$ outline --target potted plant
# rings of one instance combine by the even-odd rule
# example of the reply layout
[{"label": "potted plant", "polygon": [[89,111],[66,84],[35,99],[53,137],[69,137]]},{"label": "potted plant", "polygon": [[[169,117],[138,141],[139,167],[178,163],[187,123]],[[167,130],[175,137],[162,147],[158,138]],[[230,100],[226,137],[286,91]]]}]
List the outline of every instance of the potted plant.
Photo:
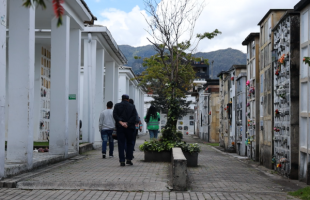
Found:
[{"label": "potted plant", "polygon": [[193,144],[187,144],[186,142],[182,141],[181,142],[182,133],[175,133],[176,138],[174,139],[176,140],[169,140],[162,138],[158,140],[145,141],[142,145],[139,146],[139,150],[144,151],[144,161],[147,162],[171,162],[171,149],[175,147],[178,147],[182,149],[183,153],[187,160],[187,166],[192,167],[197,166],[198,164],[198,154],[200,151],[200,147],[197,143]]},{"label": "potted plant", "polygon": [[187,166],[190,167],[197,167],[198,165],[198,155],[200,151],[200,146],[196,143],[190,144],[182,143],[184,144],[180,143],[176,145],[176,146],[181,148],[185,157],[187,160]]}]

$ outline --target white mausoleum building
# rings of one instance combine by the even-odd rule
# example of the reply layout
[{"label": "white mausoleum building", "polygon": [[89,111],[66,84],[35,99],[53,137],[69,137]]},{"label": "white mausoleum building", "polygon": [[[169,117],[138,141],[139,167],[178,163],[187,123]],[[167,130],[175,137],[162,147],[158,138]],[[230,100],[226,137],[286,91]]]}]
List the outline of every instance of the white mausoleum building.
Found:
[{"label": "white mausoleum building", "polygon": [[[119,84],[120,69],[127,61],[110,33],[106,27],[93,25],[93,21],[96,20],[83,0],[70,0],[62,4],[64,9],[63,24],[57,28],[57,20],[54,15],[51,1],[46,1],[47,8],[44,10],[40,7],[25,8],[22,1],[0,1],[0,179],[8,175],[5,169],[9,167],[7,163],[23,165],[27,169],[31,169],[34,163],[33,156],[33,141],[49,141],[49,155],[59,155],[65,158],[78,154],[79,141],[89,142],[96,146],[101,145],[101,139],[98,128],[99,115],[102,110],[106,108],[106,102],[111,101],[115,104],[119,101],[120,90],[131,86]],[[135,102],[142,102],[143,95],[135,82]],[[140,106],[138,112],[143,113],[143,106]],[[5,149],[5,141],[7,141],[7,153]],[[83,124],[80,130],[80,120]]]}]

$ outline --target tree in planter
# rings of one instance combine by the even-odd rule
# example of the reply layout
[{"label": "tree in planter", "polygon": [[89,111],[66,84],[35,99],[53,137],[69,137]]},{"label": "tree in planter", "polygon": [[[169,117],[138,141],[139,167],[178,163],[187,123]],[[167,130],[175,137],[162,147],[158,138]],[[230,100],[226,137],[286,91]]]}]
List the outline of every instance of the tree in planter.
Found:
[{"label": "tree in planter", "polygon": [[[62,5],[64,2],[64,0],[54,0],[52,1],[53,5],[53,9],[55,14],[58,19],[57,24],[58,28],[61,24],[62,26],[62,16],[64,13],[64,9]],[[23,4],[23,6],[28,7],[30,7],[36,4],[37,6],[41,6],[43,8],[41,9],[46,9],[46,7],[45,0],[26,0]]]},{"label": "tree in planter", "polygon": [[194,29],[197,20],[203,10],[205,5],[203,0],[144,0],[146,12],[150,15],[145,17],[149,27],[147,31],[151,37],[147,38],[157,51],[156,55],[149,58],[145,58],[143,65],[147,67],[146,71],[142,73],[141,80],[141,84],[145,85],[147,89],[154,91],[152,83],[156,83],[156,88],[161,90],[164,98],[167,103],[168,113],[168,119],[163,136],[166,138],[173,138],[173,135],[176,131],[176,122],[182,110],[180,106],[180,99],[185,98],[185,94],[192,86],[192,82],[195,77],[195,73],[191,65],[195,59],[192,55],[196,49],[200,41],[206,38],[211,39],[221,33],[217,29],[211,33],[207,32],[201,34],[197,34],[193,43],[192,41],[194,38]]}]

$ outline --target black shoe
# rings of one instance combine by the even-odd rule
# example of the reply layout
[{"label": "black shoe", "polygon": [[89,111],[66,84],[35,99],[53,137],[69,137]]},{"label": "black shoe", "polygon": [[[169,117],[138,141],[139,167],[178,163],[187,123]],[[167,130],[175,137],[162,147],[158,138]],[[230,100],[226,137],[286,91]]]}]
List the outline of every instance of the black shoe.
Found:
[{"label": "black shoe", "polygon": [[133,165],[132,161],[128,160],[127,159],[126,164],[131,165]]},{"label": "black shoe", "polygon": [[106,157],[106,155],[104,154],[102,154],[102,158],[105,159]]},{"label": "black shoe", "polygon": [[120,165],[121,166],[125,166],[125,162],[121,162]]}]

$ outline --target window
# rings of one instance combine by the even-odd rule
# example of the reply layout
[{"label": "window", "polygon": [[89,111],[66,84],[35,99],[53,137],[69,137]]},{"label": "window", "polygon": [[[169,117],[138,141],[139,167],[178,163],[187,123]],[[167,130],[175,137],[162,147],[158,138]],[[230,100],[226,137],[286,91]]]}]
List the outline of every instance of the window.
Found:
[{"label": "window", "polygon": [[[300,62],[301,66],[300,73],[300,78],[304,78],[307,77],[308,71],[308,67],[309,69],[308,65],[303,62],[302,61],[301,59],[301,64]],[[301,58],[302,60],[304,56],[305,57],[308,56],[308,48],[306,47],[307,48],[303,48],[301,51]]]},{"label": "window", "polygon": [[268,27],[267,25],[268,29],[268,38],[267,36],[269,42],[271,39],[271,17],[269,17],[268,22]]},{"label": "window", "polygon": [[260,92],[263,93],[264,91],[264,76],[262,73],[260,80]]},{"label": "window", "polygon": [[255,70],[256,72],[255,63],[255,59],[253,59],[252,62],[252,71],[251,69],[252,73],[252,77],[255,78]]},{"label": "window", "polygon": [[251,50],[252,54],[251,52],[251,57],[255,57],[255,41],[252,42]]},{"label": "window", "polygon": [[309,27],[308,23],[309,19],[308,21],[308,11],[304,13],[303,13],[301,17],[301,43],[303,43],[307,41],[308,41],[308,25]]}]

